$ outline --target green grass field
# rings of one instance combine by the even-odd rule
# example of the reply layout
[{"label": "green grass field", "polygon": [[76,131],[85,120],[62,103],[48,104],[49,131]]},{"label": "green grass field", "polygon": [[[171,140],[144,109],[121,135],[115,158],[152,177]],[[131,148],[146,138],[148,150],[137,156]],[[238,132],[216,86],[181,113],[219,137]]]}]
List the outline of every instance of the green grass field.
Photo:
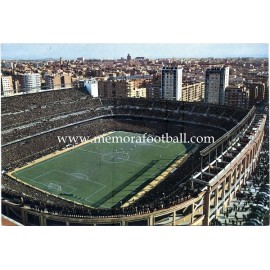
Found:
[{"label": "green grass field", "polygon": [[[178,143],[110,143],[90,143],[90,142],[71,150],[23,169],[17,171],[12,174],[15,178],[38,188],[69,200],[75,201],[85,205],[100,208],[108,208],[125,202],[150,182],[178,158],[192,150],[195,145],[186,145]],[[143,136],[140,134],[118,131],[108,136]]]}]

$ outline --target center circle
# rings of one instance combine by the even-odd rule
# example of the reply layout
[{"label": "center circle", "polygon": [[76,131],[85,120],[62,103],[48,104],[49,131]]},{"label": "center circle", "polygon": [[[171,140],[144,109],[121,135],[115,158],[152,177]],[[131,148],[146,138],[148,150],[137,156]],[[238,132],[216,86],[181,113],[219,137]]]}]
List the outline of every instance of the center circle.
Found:
[{"label": "center circle", "polygon": [[120,151],[115,151],[117,152],[112,152],[105,154],[102,156],[102,160],[109,163],[121,163],[126,161],[129,160],[129,156],[128,153]]}]

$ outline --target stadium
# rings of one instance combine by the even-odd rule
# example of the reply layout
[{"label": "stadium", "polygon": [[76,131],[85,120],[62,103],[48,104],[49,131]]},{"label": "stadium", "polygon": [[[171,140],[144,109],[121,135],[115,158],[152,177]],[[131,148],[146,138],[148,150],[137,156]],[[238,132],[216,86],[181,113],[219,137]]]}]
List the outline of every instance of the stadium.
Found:
[{"label": "stadium", "polygon": [[[106,225],[114,226],[163,225],[213,225],[219,215],[225,212],[228,206],[257,169],[264,144],[268,139],[266,131],[266,115],[258,112],[254,106],[251,110],[203,103],[193,103],[163,100],[126,98],[108,99],[92,98],[88,95],[75,89],[66,89],[2,98],[2,214],[24,225],[59,226]],[[164,143],[127,143],[97,144],[91,142],[97,138],[106,138],[112,135],[123,136],[144,136],[158,138],[164,134],[175,136],[185,133],[188,142],[175,144],[168,142]],[[215,141],[206,143],[189,143],[191,136],[215,137]],[[77,136],[88,137],[84,142],[58,140],[67,136],[73,138]],[[260,171],[263,181],[266,181],[267,167]]]}]

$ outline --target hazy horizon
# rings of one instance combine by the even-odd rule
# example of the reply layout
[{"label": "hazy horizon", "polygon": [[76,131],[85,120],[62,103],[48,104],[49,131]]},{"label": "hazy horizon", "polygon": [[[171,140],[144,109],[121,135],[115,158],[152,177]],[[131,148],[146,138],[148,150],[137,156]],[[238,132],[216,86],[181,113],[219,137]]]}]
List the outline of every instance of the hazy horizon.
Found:
[{"label": "hazy horizon", "polygon": [[59,59],[61,56],[63,60],[68,60],[75,59],[79,57],[83,57],[86,59],[120,59],[121,57],[126,58],[129,53],[133,59],[136,57],[143,57],[151,59],[168,58],[232,58],[243,57],[264,58],[268,58],[268,43],[188,43],[105,43],[56,43],[58,44],[52,43],[3,43],[1,46],[1,60],[31,60],[54,59]]}]

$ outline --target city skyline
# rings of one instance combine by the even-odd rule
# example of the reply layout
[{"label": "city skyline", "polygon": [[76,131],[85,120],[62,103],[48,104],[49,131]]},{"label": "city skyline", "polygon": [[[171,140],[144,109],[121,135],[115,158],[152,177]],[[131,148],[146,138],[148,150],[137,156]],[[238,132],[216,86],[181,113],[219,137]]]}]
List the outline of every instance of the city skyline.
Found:
[{"label": "city skyline", "polygon": [[129,53],[132,58],[139,57],[144,57],[152,59],[165,58],[205,58],[209,57],[220,58],[250,57],[259,58],[268,58],[268,43],[70,43],[66,44],[60,43],[55,44],[43,43],[28,44],[24,43],[6,43],[1,45],[1,60],[37,60],[50,58],[53,59],[61,58],[69,60],[79,57],[83,57],[87,59],[119,59],[122,57],[126,58]]}]

